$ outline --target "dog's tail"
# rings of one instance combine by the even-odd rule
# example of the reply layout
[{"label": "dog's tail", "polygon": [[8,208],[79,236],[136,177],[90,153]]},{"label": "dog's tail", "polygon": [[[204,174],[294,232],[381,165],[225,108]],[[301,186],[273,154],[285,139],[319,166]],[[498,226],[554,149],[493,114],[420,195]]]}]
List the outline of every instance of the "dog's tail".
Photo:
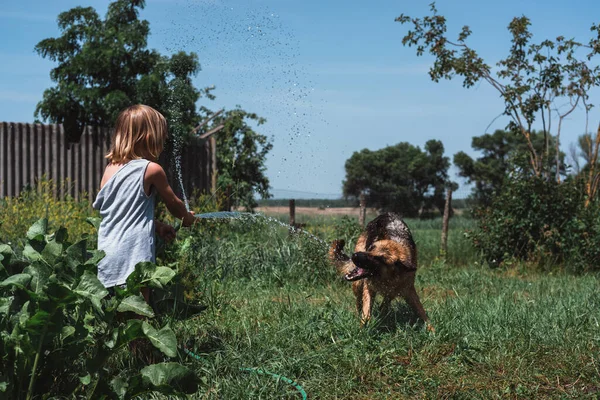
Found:
[{"label": "dog's tail", "polygon": [[349,256],[342,252],[345,245],[345,240],[336,240],[332,242],[329,251],[329,259],[336,268],[339,274],[345,275],[351,272],[355,267]]}]

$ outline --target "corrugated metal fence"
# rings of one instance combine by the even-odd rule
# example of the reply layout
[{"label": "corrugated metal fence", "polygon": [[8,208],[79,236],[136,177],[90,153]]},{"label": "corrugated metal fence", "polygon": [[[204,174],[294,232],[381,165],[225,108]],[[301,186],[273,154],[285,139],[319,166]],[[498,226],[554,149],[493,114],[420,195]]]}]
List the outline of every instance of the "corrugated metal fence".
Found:
[{"label": "corrugated metal fence", "polygon": [[[58,183],[68,180],[68,184],[65,188],[66,193],[57,193],[57,195],[69,195],[79,200],[83,192],[91,199],[96,195],[106,162],[105,155],[108,151],[110,144],[111,129],[87,127],[82,135],[79,143],[67,143],[62,125],[29,124],[0,122],[0,198],[7,196],[17,196],[26,187],[35,185],[36,180],[44,176]],[[182,152],[181,163],[183,182],[187,194],[210,191],[213,185],[213,156],[216,150],[214,137],[204,141],[198,140],[185,147]],[[181,191],[174,171],[168,160],[170,156],[163,153],[160,160],[167,173],[170,182],[177,194],[181,196]]]}]

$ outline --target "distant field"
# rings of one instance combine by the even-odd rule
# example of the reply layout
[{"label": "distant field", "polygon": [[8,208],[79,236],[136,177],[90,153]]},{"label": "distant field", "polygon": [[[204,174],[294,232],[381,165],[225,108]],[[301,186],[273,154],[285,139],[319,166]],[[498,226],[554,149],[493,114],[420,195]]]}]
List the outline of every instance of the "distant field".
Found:
[{"label": "distant field", "polygon": [[[317,207],[295,206],[296,221],[303,224],[302,217],[320,217],[335,216],[339,217],[346,216],[358,219],[360,208],[358,207]],[[260,206],[255,209],[256,212],[266,214],[264,215],[281,218],[289,216],[289,206]],[[367,221],[377,216],[379,212],[374,208],[367,208]],[[457,216],[465,214],[465,210],[461,209],[455,209],[454,211]]]},{"label": "distant field", "polygon": [[[317,215],[321,215],[325,216],[330,215],[341,216],[345,215],[350,216],[356,216],[358,219],[360,208],[356,207],[296,207],[296,216],[303,215],[313,216]],[[272,216],[275,215],[289,215],[289,206],[264,206],[256,208],[257,212]],[[377,215],[377,210],[375,209],[367,209],[367,215]]]}]

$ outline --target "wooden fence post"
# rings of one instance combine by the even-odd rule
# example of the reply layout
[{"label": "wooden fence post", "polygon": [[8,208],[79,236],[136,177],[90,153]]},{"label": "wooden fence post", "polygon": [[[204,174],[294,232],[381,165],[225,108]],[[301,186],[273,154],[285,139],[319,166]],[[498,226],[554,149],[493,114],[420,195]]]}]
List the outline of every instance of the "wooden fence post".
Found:
[{"label": "wooden fence post", "polygon": [[361,193],[359,197],[360,210],[359,213],[359,224],[362,228],[363,227],[365,226],[366,214],[366,198],[364,193]]},{"label": "wooden fence post", "polygon": [[216,154],[217,150],[216,143],[216,138],[212,135],[209,140],[210,145],[211,163],[211,195],[215,195],[217,188],[217,159]]},{"label": "wooden fence post", "polygon": [[289,202],[289,210],[290,226],[294,227],[295,225],[295,199],[290,199]]},{"label": "wooden fence post", "polygon": [[451,208],[452,194],[452,189],[448,187],[444,210],[442,226],[441,243],[441,253],[445,258],[447,254],[447,243],[449,224],[449,220]]},{"label": "wooden fence post", "polygon": [[226,188],[226,211],[231,211],[231,185],[228,185]]}]

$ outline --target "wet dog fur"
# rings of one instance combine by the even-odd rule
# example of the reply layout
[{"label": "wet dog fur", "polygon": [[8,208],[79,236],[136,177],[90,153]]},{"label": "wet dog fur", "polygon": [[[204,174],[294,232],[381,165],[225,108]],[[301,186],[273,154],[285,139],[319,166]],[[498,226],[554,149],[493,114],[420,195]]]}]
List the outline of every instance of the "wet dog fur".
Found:
[{"label": "wet dog fur", "polygon": [[332,243],[329,252],[329,258],[346,280],[352,281],[352,289],[356,299],[356,307],[363,324],[370,320],[375,297],[379,294],[383,295],[382,312],[386,314],[393,299],[400,297],[404,298],[408,305],[413,309],[417,316],[425,322],[430,330],[433,330],[415,288],[414,283],[417,267],[417,249],[409,229],[399,215],[392,213],[386,213],[380,215],[370,222],[357,241],[354,254],[350,257],[342,252],[345,244],[343,240],[337,240]]}]

